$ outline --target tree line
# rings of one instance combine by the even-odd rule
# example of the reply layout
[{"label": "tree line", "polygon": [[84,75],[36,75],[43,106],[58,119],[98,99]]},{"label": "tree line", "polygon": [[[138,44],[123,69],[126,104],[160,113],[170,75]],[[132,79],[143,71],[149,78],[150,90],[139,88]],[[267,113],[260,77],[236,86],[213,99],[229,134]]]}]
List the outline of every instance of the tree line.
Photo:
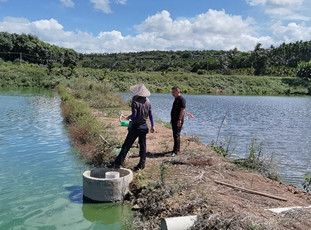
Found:
[{"label": "tree line", "polygon": [[272,46],[268,49],[264,49],[260,43],[255,46],[253,51],[245,52],[234,49],[227,51],[204,50],[200,51],[150,51],[122,53],[111,53],[113,54],[101,53],[83,54],[79,64],[83,67],[96,68],[104,68],[113,70],[129,72],[140,71],[162,71],[160,72],[175,71],[192,72],[200,74],[215,73],[228,75],[233,74],[251,75],[290,76],[296,76],[297,68],[303,62],[309,62],[311,58],[311,41],[304,42],[302,41],[296,41],[298,42],[286,44],[284,43],[277,47]]},{"label": "tree line", "polygon": [[[311,69],[310,58],[311,60],[311,41],[299,41],[287,44],[284,43],[277,47],[272,46],[265,50],[259,42],[255,47],[253,51],[245,52],[234,49],[227,51],[206,50],[186,51],[151,51],[120,53],[95,53],[85,54],[79,53],[72,49],[68,49],[49,44],[41,41],[35,36],[30,34],[23,34],[19,35],[14,33],[0,32],[0,57],[5,61],[28,61],[26,62],[46,65],[79,66],[87,68],[106,69],[113,71],[135,72],[140,71],[146,71],[165,72],[172,71],[191,72],[199,74],[213,73],[229,75],[231,74],[252,75],[289,76],[296,76],[297,70],[300,66]],[[300,63],[308,63],[303,65]]]},{"label": "tree line", "polygon": [[78,64],[81,55],[72,49],[63,48],[43,42],[33,35],[29,34],[23,34],[19,35],[14,33],[12,34],[5,32],[0,32],[0,57],[5,61],[12,61],[10,62],[19,61],[25,61],[31,63],[46,65],[54,63],[57,63],[63,66],[76,65]]}]

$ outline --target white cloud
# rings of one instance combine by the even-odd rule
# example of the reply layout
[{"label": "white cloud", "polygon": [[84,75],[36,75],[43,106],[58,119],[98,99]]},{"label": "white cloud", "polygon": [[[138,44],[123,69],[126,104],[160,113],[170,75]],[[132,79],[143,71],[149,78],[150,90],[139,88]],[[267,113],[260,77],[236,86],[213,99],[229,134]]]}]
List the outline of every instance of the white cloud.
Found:
[{"label": "white cloud", "polygon": [[299,24],[294,23],[290,23],[286,25],[283,25],[281,21],[277,22],[271,26],[271,30],[273,33],[276,39],[280,41],[279,43],[285,42],[286,43],[290,42],[303,40],[304,41],[309,40],[311,36],[311,27],[305,26],[307,25],[303,22]]},{"label": "white cloud", "polygon": [[[109,14],[107,13],[112,13],[112,11],[110,7],[111,2],[108,0],[90,0],[90,3],[91,1],[94,5],[94,8],[97,10],[104,11],[102,12]],[[115,0],[112,2],[116,2],[114,3],[125,5],[127,0]]]},{"label": "white cloud", "polygon": [[259,6],[263,8],[264,12],[272,18],[276,19],[287,20],[293,20],[306,21],[310,20],[310,2],[309,0],[245,0],[252,6]]},{"label": "white cloud", "polygon": [[302,4],[304,0],[246,0],[249,4],[254,6],[259,5],[267,5],[276,6],[280,7],[280,6],[284,7],[293,6],[301,5]]},{"label": "white cloud", "polygon": [[168,11],[165,10],[147,18],[140,24],[134,27],[137,31],[137,35],[133,36],[125,36],[119,31],[102,31],[96,36],[86,32],[76,31],[66,31],[63,26],[56,20],[52,18],[48,20],[40,20],[31,22],[24,18],[18,18],[6,17],[0,24],[0,31],[6,31],[12,33],[30,33],[36,35],[40,40],[63,47],[72,48],[79,52],[94,53],[127,52],[151,50],[227,50],[235,48],[239,50],[246,51],[253,50],[257,43],[261,43],[266,48],[272,45],[278,45],[280,41],[291,42],[295,42],[298,40],[309,40],[311,36],[311,28],[305,22],[301,23],[292,22],[284,24],[281,20],[271,26],[270,31],[272,36],[263,36],[257,33],[257,25],[252,17],[244,19],[240,16],[226,14],[224,10],[222,11],[210,10],[193,18],[185,18],[173,19]]},{"label": "white cloud", "polygon": [[309,16],[305,16],[301,14],[293,12],[293,10],[292,9],[284,8],[275,8],[271,9],[268,9],[264,12],[266,12],[266,14],[270,15],[274,18],[277,18],[285,20],[304,21],[309,21]]},{"label": "white cloud", "polygon": [[95,5],[94,8],[96,9],[104,12],[105,13],[110,13],[112,12],[110,8],[110,5],[109,0],[89,0]]},{"label": "white cloud", "polygon": [[115,0],[116,3],[120,4],[125,5],[127,0]]},{"label": "white cloud", "polygon": [[67,7],[74,7],[75,4],[74,3],[72,0],[60,0],[63,5]]},{"label": "white cloud", "polygon": [[236,47],[242,50],[247,50],[254,47],[257,42],[264,40],[270,40],[272,43],[272,39],[257,37],[254,28],[252,19],[243,20],[241,16],[232,16],[227,14],[223,11],[209,10],[208,12],[197,16],[197,18],[173,20],[168,11],[163,11],[146,19],[144,22],[136,27],[141,36],[145,37],[149,37],[153,40],[161,39],[165,39],[165,43],[161,42],[164,46],[161,48],[166,50],[173,49],[194,49],[232,49]]},{"label": "white cloud", "polygon": [[30,33],[31,31],[30,26],[31,24],[27,19],[23,18],[6,17],[3,22],[0,22],[0,31],[3,31],[11,33],[19,33],[17,34],[24,33]]},{"label": "white cloud", "polygon": [[41,20],[30,23],[39,31],[43,31],[45,30],[52,31],[61,31],[63,30],[63,26],[60,24],[54,19],[49,19],[51,20]]}]

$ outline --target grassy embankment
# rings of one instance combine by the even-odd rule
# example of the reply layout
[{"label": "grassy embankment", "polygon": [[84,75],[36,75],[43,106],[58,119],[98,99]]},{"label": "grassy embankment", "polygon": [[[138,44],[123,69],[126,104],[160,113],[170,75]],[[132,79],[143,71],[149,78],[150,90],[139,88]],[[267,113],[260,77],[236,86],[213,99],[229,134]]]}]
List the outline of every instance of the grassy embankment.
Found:
[{"label": "grassy embankment", "polygon": [[221,75],[199,75],[195,73],[177,72],[168,72],[164,74],[160,72],[137,72],[133,73],[125,72],[116,72],[103,69],[76,68],[64,67],[55,67],[51,69],[33,64],[16,64],[0,62],[0,86],[13,87],[29,87],[52,88],[60,84],[69,85],[72,80],[80,77],[104,83],[110,82],[119,92],[128,92],[129,86],[134,84],[143,83],[154,93],[170,93],[172,85],[179,85],[183,92],[187,94],[229,94],[252,95],[305,95],[309,94],[310,88],[309,83],[300,79],[292,77],[251,76]]}]

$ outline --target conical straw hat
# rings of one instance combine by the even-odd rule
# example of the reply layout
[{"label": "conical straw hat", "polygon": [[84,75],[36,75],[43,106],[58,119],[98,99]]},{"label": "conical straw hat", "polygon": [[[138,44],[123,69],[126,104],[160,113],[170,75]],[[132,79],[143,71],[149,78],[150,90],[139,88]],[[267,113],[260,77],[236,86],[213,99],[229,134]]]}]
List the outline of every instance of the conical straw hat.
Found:
[{"label": "conical straw hat", "polygon": [[134,94],[138,96],[145,97],[147,97],[151,95],[150,91],[143,85],[145,84],[138,84],[140,85],[135,85],[130,87],[130,91]]}]

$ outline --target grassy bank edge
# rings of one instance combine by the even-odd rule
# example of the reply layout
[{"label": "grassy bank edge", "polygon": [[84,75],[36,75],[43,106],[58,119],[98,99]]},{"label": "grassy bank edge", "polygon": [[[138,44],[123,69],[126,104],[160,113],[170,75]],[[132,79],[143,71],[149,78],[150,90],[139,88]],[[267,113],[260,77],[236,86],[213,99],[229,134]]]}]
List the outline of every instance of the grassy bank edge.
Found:
[{"label": "grassy bank edge", "polygon": [[96,69],[76,67],[72,68],[59,66],[51,68],[34,64],[24,63],[20,64],[5,62],[0,62],[0,86],[5,87],[28,87],[53,88],[59,84],[70,85],[72,81],[79,78],[83,78],[103,84],[110,84],[120,92],[128,92],[129,86],[134,84],[143,83],[154,93],[170,93],[172,85],[179,85],[184,94],[216,94],[239,95],[310,95],[311,89],[310,82],[296,77],[255,76],[243,75],[200,74],[188,72],[146,72],[148,71],[130,72],[112,71],[105,69]]}]

